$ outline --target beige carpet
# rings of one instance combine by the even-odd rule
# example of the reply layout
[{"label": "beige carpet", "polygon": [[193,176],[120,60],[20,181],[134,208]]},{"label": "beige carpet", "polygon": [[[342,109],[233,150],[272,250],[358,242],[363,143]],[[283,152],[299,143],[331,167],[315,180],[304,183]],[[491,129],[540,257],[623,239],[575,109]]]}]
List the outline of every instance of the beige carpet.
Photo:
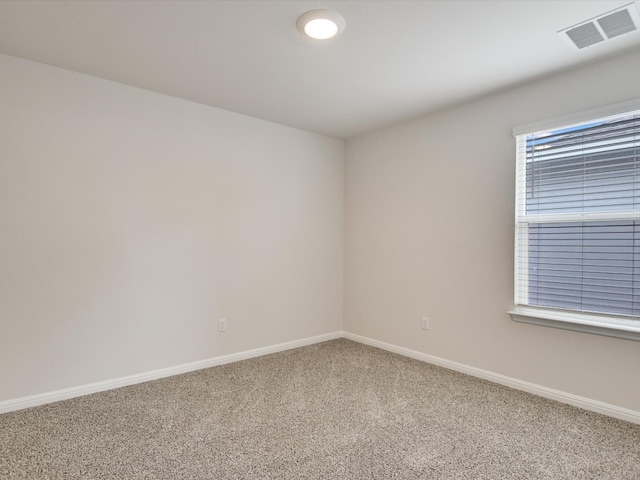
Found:
[{"label": "beige carpet", "polygon": [[591,413],[346,340],[338,340],[26,410],[0,415],[0,479],[339,479],[555,479],[640,479],[640,426]]}]

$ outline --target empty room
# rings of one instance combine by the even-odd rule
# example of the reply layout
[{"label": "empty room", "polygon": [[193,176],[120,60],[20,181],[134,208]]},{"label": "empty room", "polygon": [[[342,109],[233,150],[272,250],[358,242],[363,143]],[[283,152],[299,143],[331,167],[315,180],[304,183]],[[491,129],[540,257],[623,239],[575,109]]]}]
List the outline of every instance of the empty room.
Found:
[{"label": "empty room", "polygon": [[640,1],[596,0],[103,0],[0,0],[0,480],[80,479],[640,479],[640,103]]}]

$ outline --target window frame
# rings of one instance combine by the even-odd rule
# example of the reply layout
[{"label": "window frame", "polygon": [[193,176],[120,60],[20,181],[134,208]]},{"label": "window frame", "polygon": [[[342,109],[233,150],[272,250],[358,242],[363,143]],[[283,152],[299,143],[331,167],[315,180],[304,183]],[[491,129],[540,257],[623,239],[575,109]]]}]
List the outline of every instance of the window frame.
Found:
[{"label": "window frame", "polygon": [[[518,262],[518,253],[522,254],[522,247],[528,247],[528,242],[522,242],[519,248],[518,236],[524,234],[522,224],[518,220],[520,211],[515,210],[515,228],[514,285],[514,307],[508,311],[513,321],[582,332],[640,341],[640,317],[631,317],[619,315],[595,313],[588,313],[520,304],[523,299],[519,298],[518,282],[524,273]],[[541,131],[558,129],[571,125],[589,122],[640,110],[640,98],[629,101],[533,123],[518,126],[513,129],[513,134],[516,139],[516,149],[523,148],[523,141],[522,136]],[[520,185],[519,180],[521,173],[519,165],[516,172],[516,198],[515,207],[525,208],[518,199]],[[590,214],[585,214],[585,220],[597,220]]]}]

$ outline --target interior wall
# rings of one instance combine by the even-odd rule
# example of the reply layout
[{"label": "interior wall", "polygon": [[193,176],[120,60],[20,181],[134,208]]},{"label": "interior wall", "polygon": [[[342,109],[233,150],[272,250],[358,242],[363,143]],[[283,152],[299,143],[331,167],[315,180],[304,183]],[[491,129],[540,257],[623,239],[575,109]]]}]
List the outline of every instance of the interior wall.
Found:
[{"label": "interior wall", "polygon": [[[507,312],[513,306],[515,149],[512,127],[640,97],[640,52],[636,52],[537,81],[408,122],[348,140],[346,158],[345,331],[514,378],[640,412],[640,342],[513,322]],[[421,316],[430,317],[430,331],[421,330]]]},{"label": "interior wall", "polygon": [[[344,142],[241,115],[0,54],[0,330],[0,401],[101,381],[342,330]],[[217,333],[217,321],[227,318],[227,332]]]}]

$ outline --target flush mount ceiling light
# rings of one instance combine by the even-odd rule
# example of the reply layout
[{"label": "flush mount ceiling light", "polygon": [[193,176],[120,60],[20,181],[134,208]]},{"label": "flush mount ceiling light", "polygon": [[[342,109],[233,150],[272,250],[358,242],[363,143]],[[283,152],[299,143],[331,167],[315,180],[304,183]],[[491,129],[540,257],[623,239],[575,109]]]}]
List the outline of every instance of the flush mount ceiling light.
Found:
[{"label": "flush mount ceiling light", "polygon": [[297,26],[298,30],[313,39],[324,40],[332,38],[340,34],[344,30],[346,23],[343,17],[336,12],[328,10],[313,10],[305,13],[300,16],[297,21]]}]

